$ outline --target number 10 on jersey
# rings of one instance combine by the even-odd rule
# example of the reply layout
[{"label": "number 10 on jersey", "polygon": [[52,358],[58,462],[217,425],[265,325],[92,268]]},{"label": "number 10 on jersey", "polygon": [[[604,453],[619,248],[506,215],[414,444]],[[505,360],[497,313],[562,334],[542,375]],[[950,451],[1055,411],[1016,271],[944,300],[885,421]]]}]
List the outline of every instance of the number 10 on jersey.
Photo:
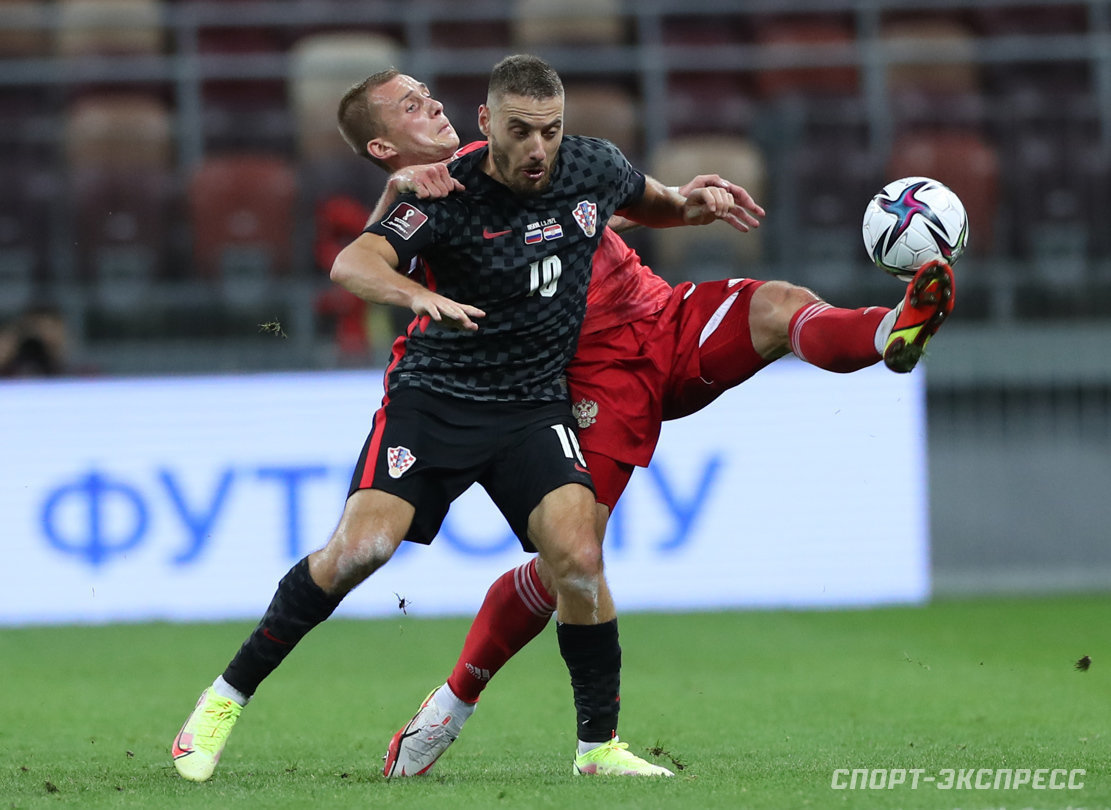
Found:
[{"label": "number 10 on jersey", "polygon": [[562,269],[561,261],[558,255],[550,255],[539,261],[530,262],[530,283],[529,296],[538,293],[545,298],[554,296]]}]

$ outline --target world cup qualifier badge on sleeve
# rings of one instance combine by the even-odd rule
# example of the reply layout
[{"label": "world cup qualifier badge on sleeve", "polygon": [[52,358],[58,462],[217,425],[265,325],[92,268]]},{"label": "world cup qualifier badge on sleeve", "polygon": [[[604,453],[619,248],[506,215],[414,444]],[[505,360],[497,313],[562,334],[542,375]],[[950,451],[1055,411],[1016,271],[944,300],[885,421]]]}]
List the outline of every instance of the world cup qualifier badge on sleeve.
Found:
[{"label": "world cup qualifier badge on sleeve", "polygon": [[428,216],[409,203],[399,203],[382,222],[382,226],[393,231],[406,240],[410,239],[416,231],[428,221]]}]

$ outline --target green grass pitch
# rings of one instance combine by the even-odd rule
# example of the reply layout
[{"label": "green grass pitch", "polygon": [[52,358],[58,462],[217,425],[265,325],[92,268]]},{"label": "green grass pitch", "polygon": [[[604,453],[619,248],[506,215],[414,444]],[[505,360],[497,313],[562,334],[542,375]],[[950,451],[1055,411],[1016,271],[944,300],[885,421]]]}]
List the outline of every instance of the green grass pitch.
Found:
[{"label": "green grass pitch", "polygon": [[[682,764],[675,780],[579,779],[571,775],[574,722],[568,679],[550,627],[495,678],[462,736],[428,777],[387,782],[379,774],[388,739],[453,664],[468,622],[401,615],[378,621],[331,621],[314,631],[264,686],[244,713],[212,781],[198,785],[178,779],[169,760],[169,744],[200,690],[218,674],[251,627],[248,623],[0,629],[0,807],[299,808],[662,808],[1109,808],[1111,798],[1111,594],[1081,597],[940,602],[926,607],[839,611],[631,614],[621,618],[624,661],[621,734],[639,754],[659,748],[658,762]],[[1083,769],[1082,790],[940,789],[946,769]],[[835,790],[830,786],[838,769],[918,769],[936,782],[872,790]],[[1074,667],[1084,655],[1092,660],[1087,672]]]}]

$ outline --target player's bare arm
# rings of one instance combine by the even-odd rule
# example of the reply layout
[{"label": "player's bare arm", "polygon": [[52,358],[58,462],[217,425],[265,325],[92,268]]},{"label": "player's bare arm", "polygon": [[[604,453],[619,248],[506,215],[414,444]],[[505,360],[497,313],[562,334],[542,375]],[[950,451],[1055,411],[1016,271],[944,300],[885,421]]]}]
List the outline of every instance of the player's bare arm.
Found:
[{"label": "player's bare arm", "polygon": [[478,325],[471,319],[484,317],[485,313],[481,309],[454,301],[430,290],[398,271],[398,256],[385,237],[371,233],[364,233],[341,251],[331,267],[330,279],[365,301],[407,307],[419,317],[426,316],[446,326],[469,331],[477,331]]},{"label": "player's bare arm", "polygon": [[[752,228],[760,226],[758,220],[754,220],[750,217],[764,217],[765,212],[745,189],[722,178],[715,174],[697,176],[682,186],[673,189],[684,197],[689,197],[696,188],[719,187],[728,191],[739,206],[751,216],[743,221],[731,212],[720,218],[732,226],[746,233]],[[640,224],[615,213],[608,222],[608,227],[619,234],[638,228]]]},{"label": "player's bare arm", "polygon": [[741,231],[747,232],[752,228],[759,227],[759,219],[765,216],[766,212],[754,199],[747,190],[715,174],[697,176],[687,183],[677,189],[679,194],[689,199],[698,188],[720,188],[725,190],[735,202],[734,208],[739,208],[743,216],[731,209],[729,213],[719,218]]},{"label": "player's bare arm", "polygon": [[452,192],[464,190],[464,186],[449,173],[446,163],[433,163],[407,166],[391,174],[383,191],[373,211],[367,221],[367,226],[383,219],[401,194],[412,193],[420,199],[436,199],[445,197]]},{"label": "player's bare arm", "polygon": [[624,233],[641,227],[640,224],[617,214],[612,215],[607,223],[607,227],[617,233]]},{"label": "player's bare arm", "polygon": [[704,225],[721,218],[739,230],[746,231],[759,226],[759,218],[764,212],[744,189],[714,175],[701,176],[716,179],[690,188],[690,195],[683,195],[679,190],[669,187],[650,177],[646,178],[645,193],[638,202],[619,213],[639,223],[653,227],[673,227],[683,225]]}]

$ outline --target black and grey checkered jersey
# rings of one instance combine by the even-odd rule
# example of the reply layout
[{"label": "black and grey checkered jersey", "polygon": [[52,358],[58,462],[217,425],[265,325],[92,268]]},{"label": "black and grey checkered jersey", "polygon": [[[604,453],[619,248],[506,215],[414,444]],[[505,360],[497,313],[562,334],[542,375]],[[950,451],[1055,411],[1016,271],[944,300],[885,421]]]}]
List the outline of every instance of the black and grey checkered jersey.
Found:
[{"label": "black and grey checkered jersey", "polygon": [[426,317],[412,323],[404,340],[397,343],[386,381],[388,391],[412,387],[471,400],[512,401],[555,401],[566,397],[561,377],[574,352],[583,318],[593,255],[610,215],[642,197],[645,179],[610,142],[571,135],[563,139],[548,189],[536,196],[519,196],[481,171],[488,148],[478,149],[452,162],[450,172],[467,189],[440,200],[423,201],[406,194],[383,220],[365,229],[388,238],[404,267],[418,253],[423,261],[428,287],[454,300],[484,309],[486,316],[477,320],[478,332],[463,332],[443,327]]}]

